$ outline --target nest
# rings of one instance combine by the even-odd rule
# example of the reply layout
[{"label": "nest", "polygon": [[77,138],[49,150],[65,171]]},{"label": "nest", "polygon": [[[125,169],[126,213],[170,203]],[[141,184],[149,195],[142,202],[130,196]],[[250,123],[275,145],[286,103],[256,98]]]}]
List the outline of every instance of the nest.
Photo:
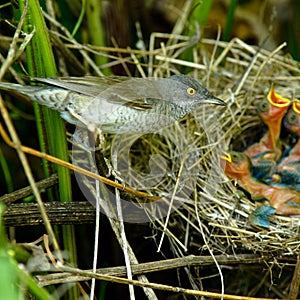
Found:
[{"label": "nest", "polygon": [[[197,76],[205,80],[209,74],[214,91],[221,99],[227,99],[228,106],[226,110],[211,108],[205,109],[203,113],[205,137],[198,136],[199,140],[196,145],[206,145],[204,153],[199,156],[199,163],[203,168],[204,174],[210,174],[210,178],[198,179],[194,199],[189,203],[184,203],[183,207],[188,213],[190,224],[199,224],[199,220],[205,220],[205,228],[190,228],[194,235],[204,235],[211,248],[227,254],[239,251],[247,251],[265,253],[273,252],[277,255],[296,255],[299,250],[299,218],[272,216],[269,230],[261,230],[252,226],[249,222],[249,214],[254,210],[255,204],[233,184],[226,179],[218,167],[218,159],[216,153],[228,149],[241,150],[254,139],[259,140],[263,133],[264,126],[257,116],[256,109],[258,102],[266,97],[267,92],[272,82],[281,94],[298,97],[299,93],[299,78],[298,63],[286,57],[280,55],[279,49],[273,52],[260,51],[236,39],[227,44],[214,41],[203,40],[203,46],[213,44],[218,54],[215,58],[210,57],[210,68]],[[178,217],[177,222],[182,225],[182,229],[186,228],[188,220]],[[202,130],[195,128],[195,133]]]}]

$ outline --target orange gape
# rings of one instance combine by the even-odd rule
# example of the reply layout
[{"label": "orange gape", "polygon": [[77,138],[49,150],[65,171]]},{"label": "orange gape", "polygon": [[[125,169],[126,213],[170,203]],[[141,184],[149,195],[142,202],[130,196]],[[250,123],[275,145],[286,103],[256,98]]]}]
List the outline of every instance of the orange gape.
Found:
[{"label": "orange gape", "polygon": [[270,205],[276,209],[276,213],[282,215],[300,215],[300,193],[294,190],[285,187],[268,185],[264,183],[260,182],[252,176],[251,171],[251,162],[249,158],[245,153],[239,152],[230,152],[221,157],[221,164],[224,169],[225,174],[231,179],[235,179],[240,186],[249,192],[254,200],[264,198],[268,201]]},{"label": "orange gape", "polygon": [[268,94],[267,99],[261,102],[258,107],[258,112],[261,118],[268,128],[267,132],[261,139],[258,143],[254,144],[247,148],[244,152],[251,160],[253,165],[259,164],[260,162],[268,160],[277,162],[280,158],[282,153],[282,147],[280,139],[280,136],[282,120],[285,114],[291,103],[292,103],[290,99],[282,97],[274,91],[274,87],[272,86]]}]

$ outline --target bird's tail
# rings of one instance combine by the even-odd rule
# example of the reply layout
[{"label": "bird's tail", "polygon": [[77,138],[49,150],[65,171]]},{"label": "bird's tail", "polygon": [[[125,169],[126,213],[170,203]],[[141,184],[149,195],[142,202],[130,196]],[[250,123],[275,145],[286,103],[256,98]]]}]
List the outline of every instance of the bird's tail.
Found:
[{"label": "bird's tail", "polygon": [[[42,89],[45,89],[45,87],[35,86],[25,86],[18,84],[10,83],[6,83],[0,82],[0,90],[9,94],[19,99],[23,99],[41,102],[42,101],[36,99],[36,95],[40,93]],[[41,103],[44,104],[46,103]]]},{"label": "bird's tail", "polygon": [[27,86],[29,85],[24,86],[19,84],[9,83],[4,83],[0,82],[0,91],[3,91],[19,99],[28,101],[29,100],[37,102],[42,105],[45,105],[52,109],[60,111],[63,110],[65,104],[64,102],[68,97],[68,91],[63,89],[59,89],[47,86]]}]

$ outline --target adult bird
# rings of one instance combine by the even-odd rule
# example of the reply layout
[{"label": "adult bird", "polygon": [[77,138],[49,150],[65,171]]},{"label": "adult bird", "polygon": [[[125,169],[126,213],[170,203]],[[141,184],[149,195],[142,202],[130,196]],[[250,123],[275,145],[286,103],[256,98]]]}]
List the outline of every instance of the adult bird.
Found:
[{"label": "adult bird", "polygon": [[249,192],[253,200],[259,199],[260,200],[265,199],[270,206],[276,209],[277,214],[290,216],[291,215],[300,215],[300,193],[294,190],[285,187],[274,185],[268,185],[259,181],[251,175],[251,161],[245,153],[232,151],[232,152],[227,153],[221,157],[221,164],[224,169],[225,174],[231,179],[233,179],[244,189]]},{"label": "adult bird", "polygon": [[260,117],[267,126],[268,130],[258,143],[253,144],[243,151],[251,160],[254,167],[254,171],[255,177],[262,179],[265,177],[271,176],[274,171],[275,173],[276,163],[280,158],[282,153],[282,144],[280,138],[282,120],[291,103],[291,100],[283,97],[276,93],[273,85],[272,85],[267,97],[267,99],[263,100],[258,106],[257,110]]},{"label": "adult bird", "polygon": [[0,83],[0,89],[19,97],[23,97],[47,106],[60,112],[62,117],[68,122],[94,131],[99,128],[104,132],[119,134],[126,133],[149,133],[154,132],[183,117],[201,105],[209,103],[219,105],[225,105],[224,101],[215,97],[195,79],[185,75],[179,74],[166,78],[156,80],[113,76],[107,77],[74,77],[52,78],[34,78],[35,81],[45,84],[45,86],[26,86],[10,83]]},{"label": "adult bird", "polygon": [[284,126],[291,132],[296,135],[298,139],[296,143],[289,152],[287,157],[283,158],[280,162],[277,167],[277,172],[280,176],[281,182],[294,188],[298,190],[300,189],[300,102],[294,101],[292,106],[289,110],[284,120]]}]

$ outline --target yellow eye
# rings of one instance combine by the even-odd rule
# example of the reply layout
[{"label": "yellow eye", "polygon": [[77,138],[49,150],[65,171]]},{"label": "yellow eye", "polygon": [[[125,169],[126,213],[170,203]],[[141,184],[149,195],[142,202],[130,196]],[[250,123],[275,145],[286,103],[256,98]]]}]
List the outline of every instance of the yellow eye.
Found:
[{"label": "yellow eye", "polygon": [[188,87],[186,91],[188,95],[193,96],[196,92],[197,91],[193,88],[189,87],[189,89]]}]

